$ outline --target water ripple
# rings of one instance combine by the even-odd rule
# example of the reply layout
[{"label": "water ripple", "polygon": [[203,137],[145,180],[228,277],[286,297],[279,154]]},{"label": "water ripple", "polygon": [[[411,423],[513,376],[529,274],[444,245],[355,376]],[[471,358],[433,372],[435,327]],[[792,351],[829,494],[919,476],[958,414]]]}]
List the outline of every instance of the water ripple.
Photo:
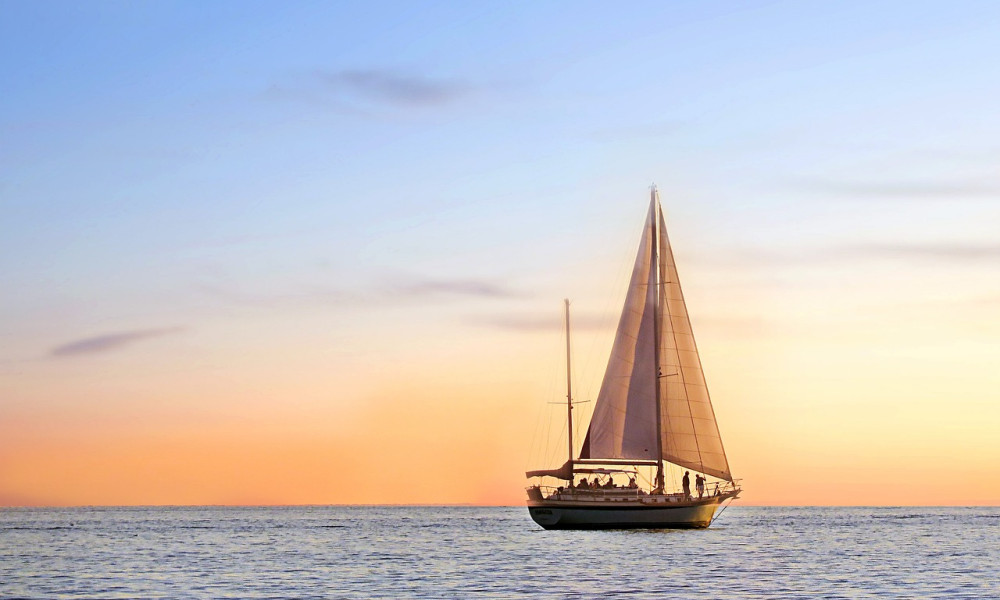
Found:
[{"label": "water ripple", "polygon": [[0,598],[347,598],[510,598],[532,596],[547,598],[851,598],[999,598],[1000,508],[732,508],[716,526],[703,531],[542,531],[527,517],[525,508],[427,507],[228,507],[3,509],[0,515]]}]

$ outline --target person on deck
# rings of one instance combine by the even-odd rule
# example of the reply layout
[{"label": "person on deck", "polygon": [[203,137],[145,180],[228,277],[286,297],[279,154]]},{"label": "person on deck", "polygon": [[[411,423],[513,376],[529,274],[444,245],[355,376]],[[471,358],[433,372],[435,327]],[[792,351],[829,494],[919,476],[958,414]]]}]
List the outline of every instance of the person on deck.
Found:
[{"label": "person on deck", "polygon": [[696,474],[696,489],[698,493],[698,497],[701,498],[704,496],[706,478],[700,474]]},{"label": "person on deck", "polygon": [[690,489],[690,484],[689,471],[685,471],[682,481],[683,492],[686,499],[691,498]]},{"label": "person on deck", "polygon": [[639,486],[637,486],[636,478],[634,477],[630,477],[628,487],[630,489],[635,489]]},{"label": "person on deck", "polygon": [[582,488],[584,489],[589,488],[589,484],[586,477],[582,477],[579,481],[577,485],[578,488]]}]

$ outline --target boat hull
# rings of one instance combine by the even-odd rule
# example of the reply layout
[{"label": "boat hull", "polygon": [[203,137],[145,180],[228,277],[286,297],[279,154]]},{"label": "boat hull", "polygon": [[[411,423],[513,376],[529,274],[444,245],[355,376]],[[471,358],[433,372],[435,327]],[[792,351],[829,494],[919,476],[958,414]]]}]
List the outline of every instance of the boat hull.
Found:
[{"label": "boat hull", "polygon": [[708,528],[719,505],[719,500],[714,498],[704,502],[687,504],[680,506],[670,506],[659,503],[644,504],[636,503],[610,505],[600,502],[567,503],[561,502],[531,502],[528,507],[531,518],[539,525],[546,529],[624,529],[647,528],[651,529],[670,528]]}]

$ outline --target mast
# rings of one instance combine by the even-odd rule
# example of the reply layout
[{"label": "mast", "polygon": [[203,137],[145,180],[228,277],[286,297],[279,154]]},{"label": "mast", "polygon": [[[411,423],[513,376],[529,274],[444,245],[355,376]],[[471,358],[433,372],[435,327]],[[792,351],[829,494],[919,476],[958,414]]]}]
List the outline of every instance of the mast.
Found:
[{"label": "mast", "polygon": [[569,308],[570,302],[568,298],[564,299],[565,307],[566,343],[567,391],[568,457],[568,463],[570,466],[570,487],[574,486],[572,474],[573,452],[573,429],[572,410],[571,371],[570,319]]},{"label": "mast", "polygon": [[660,282],[658,226],[660,210],[655,183],[651,187],[651,202],[654,206],[652,228],[651,269],[655,269],[655,274],[653,278],[655,290],[653,310],[654,332],[654,378],[656,421],[656,462],[657,466],[656,481],[656,488],[662,494],[665,488],[662,443],[662,422],[660,379],[660,317],[659,313],[660,295]]}]

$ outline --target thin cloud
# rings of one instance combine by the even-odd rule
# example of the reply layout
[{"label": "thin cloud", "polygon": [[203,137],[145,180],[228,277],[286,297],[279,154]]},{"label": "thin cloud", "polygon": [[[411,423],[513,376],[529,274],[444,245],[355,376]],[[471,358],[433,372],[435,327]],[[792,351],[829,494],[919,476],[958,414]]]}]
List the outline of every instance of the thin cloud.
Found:
[{"label": "thin cloud", "polygon": [[513,291],[495,282],[471,279],[424,279],[393,283],[385,288],[393,294],[414,297],[450,295],[489,298],[508,298],[516,296]]},{"label": "thin cloud", "polygon": [[471,93],[477,88],[468,81],[456,79],[437,79],[418,74],[379,69],[345,70],[334,72],[320,71],[317,76],[331,89],[340,94],[367,101],[374,101],[402,107],[430,107],[450,104]]},{"label": "thin cloud", "polygon": [[935,259],[957,261],[967,261],[1000,259],[1000,244],[867,244],[844,248],[847,255],[870,257],[905,258],[922,259]]},{"label": "thin cloud", "polygon": [[[560,331],[565,328],[565,319],[556,313],[550,315],[500,315],[470,318],[469,323],[476,325],[511,331],[526,332],[537,332]],[[598,330],[613,327],[615,323],[614,319],[610,320],[601,318],[591,315],[573,315],[571,324],[573,331],[584,330]]]},{"label": "thin cloud", "polygon": [[347,306],[362,305],[369,301],[363,294],[333,287],[313,286],[302,286],[297,289],[281,293],[273,292],[248,291],[230,283],[218,281],[214,282],[202,282],[195,285],[198,291],[231,305],[249,307],[270,307],[316,305]]},{"label": "thin cloud", "polygon": [[[565,327],[564,318],[558,315],[507,315],[481,316],[468,319],[471,324],[516,332],[530,333],[563,331]],[[694,324],[697,330],[706,329],[723,332],[729,335],[753,335],[774,329],[773,324],[762,318],[753,316],[710,316],[699,317]],[[611,330],[618,324],[618,316],[603,317],[593,314],[577,314],[572,317],[571,324],[573,331]]]},{"label": "thin cloud", "polygon": [[180,327],[139,330],[112,333],[79,339],[63,344],[52,349],[49,353],[49,357],[69,357],[109,352],[116,350],[147,340],[183,331]]},{"label": "thin cloud", "polygon": [[[967,264],[1000,261],[1000,244],[953,243],[866,243],[821,247],[790,249],[743,248],[720,253],[717,258],[703,259],[705,263],[727,266],[749,266],[792,267],[804,265],[814,266],[820,264],[859,260],[938,261]],[[789,282],[772,282],[776,285],[785,285]]]},{"label": "thin cloud", "polygon": [[821,181],[802,182],[798,187],[813,192],[847,198],[863,198],[867,199],[878,198],[890,200],[929,200],[963,198],[1000,198],[1000,185],[986,182],[876,182]]},{"label": "thin cloud", "polygon": [[298,285],[286,291],[246,290],[227,280],[196,283],[196,290],[231,305],[249,307],[273,308],[310,306],[319,307],[336,307],[352,309],[399,305],[410,302],[442,300],[451,297],[463,297],[475,299],[504,299],[520,297],[519,293],[496,281],[459,278],[449,279],[416,277],[411,275],[404,275],[392,278],[385,278],[379,283],[373,283],[352,288],[340,287],[322,284]]},{"label": "thin cloud", "polygon": [[707,315],[699,317],[694,317],[692,325],[696,333],[709,332],[727,337],[751,337],[771,334],[783,330],[783,325],[760,316],[750,315]]},{"label": "thin cloud", "polygon": [[1000,293],[995,295],[983,296],[975,299],[971,301],[971,303],[980,306],[986,306],[991,307],[1000,306]]}]

